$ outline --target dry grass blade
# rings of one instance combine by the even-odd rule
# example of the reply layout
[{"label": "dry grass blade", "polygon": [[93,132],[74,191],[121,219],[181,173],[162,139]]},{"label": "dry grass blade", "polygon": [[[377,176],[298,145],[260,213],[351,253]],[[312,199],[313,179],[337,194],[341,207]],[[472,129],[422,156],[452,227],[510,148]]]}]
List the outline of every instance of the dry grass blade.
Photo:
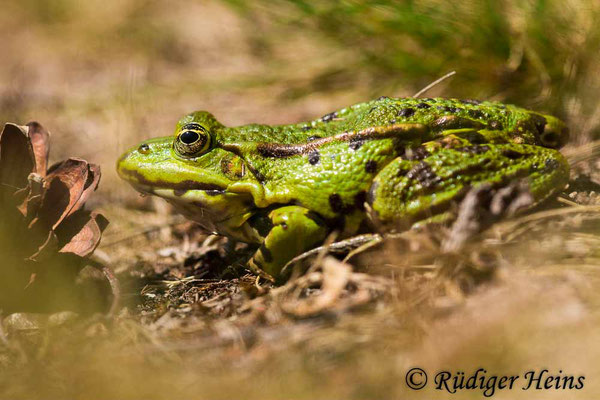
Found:
[{"label": "dry grass blade", "polygon": [[442,82],[447,79],[455,75],[457,71],[451,71],[438,79],[429,84],[414,94],[413,97],[419,97],[425,93],[429,90]]}]

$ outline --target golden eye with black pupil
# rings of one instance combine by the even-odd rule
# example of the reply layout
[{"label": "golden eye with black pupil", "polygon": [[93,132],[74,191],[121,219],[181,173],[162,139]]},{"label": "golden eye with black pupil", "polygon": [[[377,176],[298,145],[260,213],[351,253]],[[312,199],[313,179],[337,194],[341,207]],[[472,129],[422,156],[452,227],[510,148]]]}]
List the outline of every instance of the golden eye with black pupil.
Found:
[{"label": "golden eye with black pupil", "polygon": [[210,134],[201,126],[198,124],[193,123],[183,126],[181,131],[177,136],[174,142],[174,147],[177,153],[185,157],[195,157],[200,155],[208,150],[210,146]]}]

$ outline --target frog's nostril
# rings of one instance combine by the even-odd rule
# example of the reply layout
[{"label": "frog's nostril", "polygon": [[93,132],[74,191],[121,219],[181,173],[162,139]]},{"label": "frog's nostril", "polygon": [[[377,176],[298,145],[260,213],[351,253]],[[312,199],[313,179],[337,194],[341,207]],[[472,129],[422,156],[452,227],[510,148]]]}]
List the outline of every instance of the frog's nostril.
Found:
[{"label": "frog's nostril", "polygon": [[149,153],[150,149],[149,145],[144,143],[145,144],[141,144],[138,148],[138,152],[142,154],[146,154]]}]

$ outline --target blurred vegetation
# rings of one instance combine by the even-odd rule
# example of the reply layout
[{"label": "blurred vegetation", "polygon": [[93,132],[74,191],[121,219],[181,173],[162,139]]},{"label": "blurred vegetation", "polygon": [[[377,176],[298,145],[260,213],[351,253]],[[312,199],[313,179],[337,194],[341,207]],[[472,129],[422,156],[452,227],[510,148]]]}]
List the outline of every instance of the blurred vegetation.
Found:
[{"label": "blurred vegetation", "polygon": [[471,0],[456,2],[439,0],[403,1],[384,0],[342,1],[273,0],[248,2],[237,0],[226,0],[254,25],[258,20],[263,29],[254,32],[254,39],[268,48],[274,40],[283,40],[276,32],[283,25],[320,36],[351,55],[350,61],[335,63],[335,54],[332,55],[332,66],[325,76],[314,77],[321,84],[312,86],[307,90],[330,90],[322,81],[331,78],[344,81],[350,87],[361,83],[355,77],[367,75],[367,82],[374,96],[386,90],[408,87],[416,90],[450,71],[456,70],[458,74],[445,84],[445,94],[455,97],[491,98],[547,111],[565,118],[575,113],[589,116],[598,110],[597,94],[600,88],[598,74],[600,62],[600,30],[596,22],[600,19],[600,2],[592,0]]}]

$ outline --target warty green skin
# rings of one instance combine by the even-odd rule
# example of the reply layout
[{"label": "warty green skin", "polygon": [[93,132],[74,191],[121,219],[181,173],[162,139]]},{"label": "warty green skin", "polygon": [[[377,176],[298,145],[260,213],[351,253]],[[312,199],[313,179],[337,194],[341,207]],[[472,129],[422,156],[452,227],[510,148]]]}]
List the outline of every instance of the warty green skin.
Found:
[{"label": "warty green skin", "polygon": [[[448,213],[470,188],[486,183],[499,188],[517,179],[525,179],[536,204],[565,187],[570,167],[558,150],[568,140],[568,130],[562,122],[554,117],[500,103],[468,100],[399,98],[382,98],[350,106],[310,122],[275,126],[253,124],[236,127],[225,127],[208,112],[195,112],[184,117],[178,122],[174,135],[148,140],[125,153],[117,163],[118,174],[141,192],[163,197],[184,214],[210,231],[261,246],[248,264],[251,269],[269,278],[279,278],[281,268],[293,257],[320,244],[332,230],[338,230],[343,237],[378,227],[405,228],[419,222],[453,218]],[[192,154],[183,154],[179,148],[182,132],[199,128],[200,136],[209,140],[202,149]]]}]

